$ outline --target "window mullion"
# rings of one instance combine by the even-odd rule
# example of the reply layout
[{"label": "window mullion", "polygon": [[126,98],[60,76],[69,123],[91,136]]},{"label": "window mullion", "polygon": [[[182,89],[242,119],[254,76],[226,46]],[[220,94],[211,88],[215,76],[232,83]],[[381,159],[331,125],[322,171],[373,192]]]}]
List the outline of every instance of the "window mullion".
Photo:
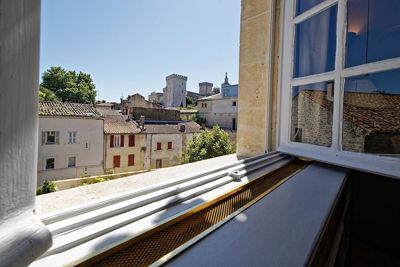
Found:
[{"label": "window mullion", "polygon": [[[327,0],[315,6],[299,15],[293,18],[293,24],[298,24],[310,18],[318,13],[319,13],[327,9],[336,4],[337,1],[338,3],[338,0]],[[294,0],[293,2],[295,3],[296,1]]]},{"label": "window mullion", "polygon": [[346,33],[347,32],[346,25],[346,4],[347,0],[339,0],[338,3],[337,28],[337,35],[335,67],[335,80],[333,113],[332,132],[332,148],[337,151],[341,150],[342,130],[341,131],[343,122],[342,118],[343,114],[343,96],[344,80],[341,74],[344,67],[345,62],[345,55]]}]

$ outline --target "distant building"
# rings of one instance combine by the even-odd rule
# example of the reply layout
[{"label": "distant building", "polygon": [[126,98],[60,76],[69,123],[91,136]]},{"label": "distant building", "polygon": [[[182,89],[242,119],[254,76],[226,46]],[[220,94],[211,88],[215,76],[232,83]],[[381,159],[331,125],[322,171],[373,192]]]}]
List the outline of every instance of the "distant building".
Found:
[{"label": "distant building", "polygon": [[144,163],[144,158],[146,142],[146,136],[142,134],[140,129],[135,121],[129,119],[128,115],[122,115],[117,112],[113,113],[109,112],[104,115],[104,168],[106,173],[116,173],[136,171],[142,170],[145,168]]},{"label": "distant building", "polygon": [[161,92],[152,92],[148,97],[148,101],[155,103],[161,104],[163,101],[163,93]]},{"label": "distant building", "polygon": [[173,107],[186,106],[186,89],[187,77],[185,76],[180,75],[176,74],[172,74],[166,77],[166,86],[163,90],[163,105],[167,107]]},{"label": "distant building", "polygon": [[224,82],[221,86],[221,93],[198,99],[197,104],[197,108],[199,116],[205,119],[207,127],[211,127],[218,124],[221,128],[232,130],[237,130],[238,97],[238,85],[233,85],[229,84],[228,77],[226,73]]},{"label": "distant building", "polygon": [[190,98],[190,101],[195,102],[200,98],[200,94],[195,92],[189,91],[187,91],[187,95],[186,95],[189,100]]},{"label": "distant building", "polygon": [[147,169],[151,169],[167,167],[178,165],[182,163],[182,156],[187,147],[187,143],[192,139],[194,135],[201,132],[201,126],[194,122],[153,122],[145,123],[143,133],[146,133],[146,144],[145,167]]},{"label": "distant building", "polygon": [[224,83],[221,86],[221,93],[223,97],[238,97],[238,84],[234,85],[232,85],[229,83],[227,74],[226,72],[225,79]]},{"label": "distant building", "polygon": [[203,82],[199,83],[199,92],[200,96],[208,96],[213,94],[213,84],[208,82]]},{"label": "distant building", "polygon": [[103,119],[98,111],[90,104],[85,104],[58,102],[39,102],[39,138],[38,161],[38,185],[42,184],[44,180],[57,180],[103,174]]}]

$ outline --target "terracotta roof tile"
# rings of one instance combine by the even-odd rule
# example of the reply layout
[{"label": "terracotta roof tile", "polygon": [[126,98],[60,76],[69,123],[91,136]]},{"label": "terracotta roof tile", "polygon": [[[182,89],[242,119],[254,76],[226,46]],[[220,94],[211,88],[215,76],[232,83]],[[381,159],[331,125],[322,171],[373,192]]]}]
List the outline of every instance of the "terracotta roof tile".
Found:
[{"label": "terracotta roof tile", "polygon": [[39,116],[57,116],[80,117],[91,117],[100,118],[101,116],[91,104],[74,103],[62,102],[49,102],[39,102]]},{"label": "terracotta roof tile", "polygon": [[104,118],[104,133],[107,134],[122,134],[139,133],[141,132],[139,127],[138,126],[135,122],[131,120],[127,120],[128,117],[125,115],[105,115]]},{"label": "terracotta roof tile", "polygon": [[[379,93],[368,93],[346,92],[344,96],[344,109],[343,111],[345,120],[346,120],[370,132],[400,132],[400,95],[385,94]],[[319,104],[326,109],[331,110],[333,107],[333,103],[325,98],[326,92],[314,90],[304,90],[299,93]]]},{"label": "terracotta roof tile", "polygon": [[176,124],[145,124],[145,133],[160,134],[175,134],[182,133],[180,130],[182,125],[186,126],[185,127],[185,133],[197,133],[201,132],[201,126],[194,122],[190,121],[191,122],[183,122]]}]

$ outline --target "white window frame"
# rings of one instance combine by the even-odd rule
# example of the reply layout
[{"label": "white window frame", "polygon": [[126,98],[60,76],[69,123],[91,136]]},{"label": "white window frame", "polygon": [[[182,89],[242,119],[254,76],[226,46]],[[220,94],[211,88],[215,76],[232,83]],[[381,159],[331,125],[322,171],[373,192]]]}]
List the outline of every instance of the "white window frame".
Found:
[{"label": "white window frame", "polygon": [[[56,168],[55,163],[55,157],[46,157],[44,161],[44,170],[54,170]],[[47,160],[50,160],[48,159],[53,159],[53,168],[47,168]]]},{"label": "white window frame", "polygon": [[[60,132],[58,131],[42,131],[42,145],[55,145],[60,143]],[[51,134],[49,133],[54,133],[54,143],[49,143],[48,140],[48,136]]]},{"label": "white window frame", "polygon": [[77,132],[75,131],[69,131],[68,134],[68,143],[71,144],[76,144],[76,140]]},{"label": "white window frame", "polygon": [[[400,158],[363,153],[351,152],[342,150],[342,127],[344,84],[345,78],[355,76],[400,68],[400,57],[361,65],[348,68],[345,68],[345,52],[347,25],[346,15],[347,9],[347,0],[326,0],[297,16],[295,16],[295,10],[296,0],[281,0],[282,7],[282,41],[281,56],[282,60],[280,64],[281,73],[279,85],[279,122],[277,144],[279,151],[298,156],[306,157],[320,161],[331,163],[355,169],[386,175],[400,179]],[[332,143],[331,147],[324,147],[310,144],[294,142],[290,141],[291,117],[291,87],[307,84],[327,81],[334,80],[334,99],[332,129]],[[335,67],[334,71],[298,78],[292,78],[294,53],[295,25],[300,23],[310,18],[316,14],[326,10],[337,4],[336,50]]]},{"label": "white window frame", "polygon": [[114,147],[117,148],[121,147],[120,144],[121,144],[120,140],[121,142],[121,135],[114,135],[114,142],[113,140],[114,144]]},{"label": "white window frame", "polygon": [[[67,156],[67,167],[70,168],[76,168],[77,164],[76,163],[77,163],[77,159],[76,155],[71,155]],[[69,163],[69,159],[71,158],[75,158],[75,164],[74,166],[70,166]]]}]

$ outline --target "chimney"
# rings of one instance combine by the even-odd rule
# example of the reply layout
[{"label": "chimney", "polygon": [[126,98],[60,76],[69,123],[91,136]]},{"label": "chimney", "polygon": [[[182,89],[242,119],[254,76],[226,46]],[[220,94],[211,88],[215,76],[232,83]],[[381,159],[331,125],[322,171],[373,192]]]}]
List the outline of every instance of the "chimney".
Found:
[{"label": "chimney", "polygon": [[334,98],[334,86],[333,82],[328,82],[327,85],[327,94],[326,99],[333,102]]},{"label": "chimney", "polygon": [[139,123],[139,127],[143,130],[144,130],[145,118],[145,116],[141,115],[140,118]]}]

